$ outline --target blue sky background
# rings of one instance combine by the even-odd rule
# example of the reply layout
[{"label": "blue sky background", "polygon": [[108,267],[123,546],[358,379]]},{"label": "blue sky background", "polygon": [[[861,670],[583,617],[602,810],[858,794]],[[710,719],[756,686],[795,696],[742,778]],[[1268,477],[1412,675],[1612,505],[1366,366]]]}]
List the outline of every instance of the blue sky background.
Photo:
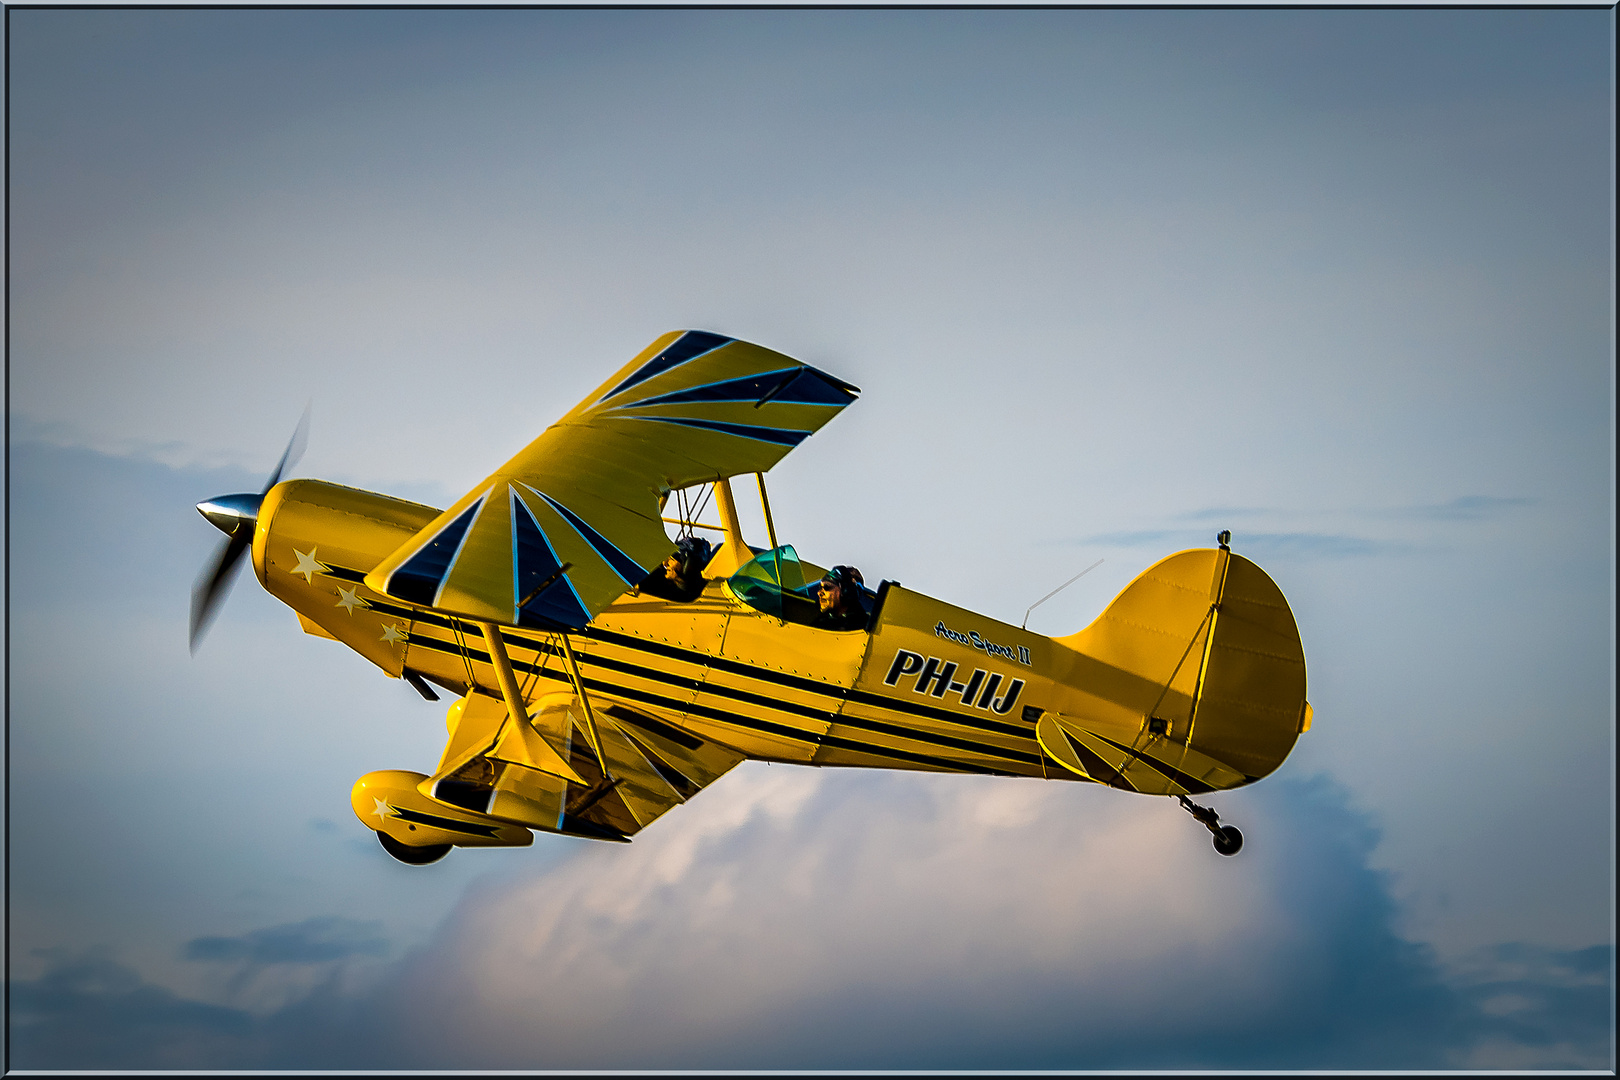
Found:
[{"label": "blue sky background", "polygon": [[[10,962],[12,1065],[142,1067],[1613,1067],[1613,13],[1605,11],[1106,12],[18,11],[10,11]],[[1032,630],[1072,633],[1150,562],[1228,529],[1289,595],[1305,641],[1316,725],[1273,779],[1215,801],[1250,839],[1230,861],[1172,804],[1067,784],[746,766],[623,849],[544,837],[521,852],[461,852],[426,870],[392,864],[346,806],[359,774],[436,761],[444,716],[243,582],[197,658],[184,648],[188,588],[218,536],[190,508],[204,496],[257,488],[312,398],[311,449],[296,472],[447,505],[662,331],[712,328],[782,350],[864,387],[863,399],[771,473],[777,531],[815,562],[842,562],[1006,620],[1098,557],[1104,564],[1034,613]]]}]

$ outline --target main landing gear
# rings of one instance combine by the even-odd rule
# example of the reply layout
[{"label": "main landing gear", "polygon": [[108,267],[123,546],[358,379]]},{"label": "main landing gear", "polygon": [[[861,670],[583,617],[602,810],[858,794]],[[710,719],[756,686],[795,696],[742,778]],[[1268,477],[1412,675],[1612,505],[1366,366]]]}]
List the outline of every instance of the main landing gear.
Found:
[{"label": "main landing gear", "polygon": [[412,865],[426,865],[437,861],[445,856],[450,851],[452,844],[413,846],[401,843],[379,830],[376,834],[381,845],[387,853],[400,862]]},{"label": "main landing gear", "polygon": [[1196,804],[1183,795],[1177,796],[1183,808],[1210,831],[1213,836],[1213,845],[1218,853],[1224,856],[1236,855],[1243,845],[1243,837],[1239,829],[1231,825],[1221,825],[1219,815],[1214,809]]}]

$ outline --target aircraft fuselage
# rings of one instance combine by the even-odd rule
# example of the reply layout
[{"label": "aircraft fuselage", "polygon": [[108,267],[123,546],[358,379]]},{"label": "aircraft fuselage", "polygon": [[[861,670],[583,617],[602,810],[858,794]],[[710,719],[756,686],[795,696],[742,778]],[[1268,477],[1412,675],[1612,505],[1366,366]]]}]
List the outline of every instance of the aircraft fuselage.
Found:
[{"label": "aircraft fuselage", "polygon": [[[809,765],[937,770],[1083,779],[1046,761],[1034,736],[1035,721],[1044,707],[1057,708],[1062,695],[1051,675],[1053,654],[1070,652],[1054,641],[885,582],[872,632],[823,630],[766,615],[739,601],[723,579],[712,579],[697,599],[683,603],[627,593],[571,639],[586,691],[760,760]],[[319,481],[287,481],[267,496],[254,545],[254,566],[266,589],[297,611],[306,630],[344,643],[395,678],[410,672],[462,695],[472,688],[496,697],[501,693],[484,638],[475,623],[377,595],[362,584],[366,572],[438,512],[428,507]],[[526,701],[572,687],[557,634],[504,627],[502,634]]]}]

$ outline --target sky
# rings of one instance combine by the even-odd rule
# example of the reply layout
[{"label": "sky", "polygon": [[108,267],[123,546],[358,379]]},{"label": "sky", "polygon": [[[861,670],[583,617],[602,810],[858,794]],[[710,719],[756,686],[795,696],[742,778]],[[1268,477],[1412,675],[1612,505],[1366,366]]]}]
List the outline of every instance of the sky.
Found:
[{"label": "sky", "polygon": [[[1613,1068],[1614,1057],[1614,31],[1612,11],[53,11],[8,9],[9,152],[8,593],[10,1065],[23,1068]],[[1072,634],[1146,566],[1228,529],[1289,597],[1304,642],[1315,724],[1272,778],[1210,800],[1248,839],[1232,860],[1169,801],[1044,781],[745,765],[623,847],[546,836],[522,851],[459,851],[427,869],[393,864],[347,807],[353,779],[376,768],[427,768],[442,749],[442,710],[298,625],[292,613],[244,579],[195,658],[185,648],[188,590],[218,538],[192,505],[263,484],[307,403],[313,418],[302,474],[447,506],[662,332],[703,328],[762,343],[862,387],[861,399],[769,474],[777,533],[815,563],[843,563],[1007,622],[1086,565],[1103,563],[1029,616],[1032,631]]]}]

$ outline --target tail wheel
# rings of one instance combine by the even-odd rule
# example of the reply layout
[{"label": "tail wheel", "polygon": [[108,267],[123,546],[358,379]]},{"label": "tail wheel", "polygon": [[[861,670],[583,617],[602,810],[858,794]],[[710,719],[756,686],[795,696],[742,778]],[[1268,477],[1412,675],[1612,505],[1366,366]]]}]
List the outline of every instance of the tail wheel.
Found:
[{"label": "tail wheel", "polygon": [[426,865],[437,861],[445,856],[451,849],[451,844],[415,846],[406,845],[379,831],[376,834],[381,845],[388,854],[400,862],[412,865]]},{"label": "tail wheel", "polygon": [[1238,853],[1243,843],[1243,835],[1237,827],[1230,825],[1220,826],[1219,831],[1214,834],[1213,844],[1218,853],[1224,856],[1232,856]]}]

